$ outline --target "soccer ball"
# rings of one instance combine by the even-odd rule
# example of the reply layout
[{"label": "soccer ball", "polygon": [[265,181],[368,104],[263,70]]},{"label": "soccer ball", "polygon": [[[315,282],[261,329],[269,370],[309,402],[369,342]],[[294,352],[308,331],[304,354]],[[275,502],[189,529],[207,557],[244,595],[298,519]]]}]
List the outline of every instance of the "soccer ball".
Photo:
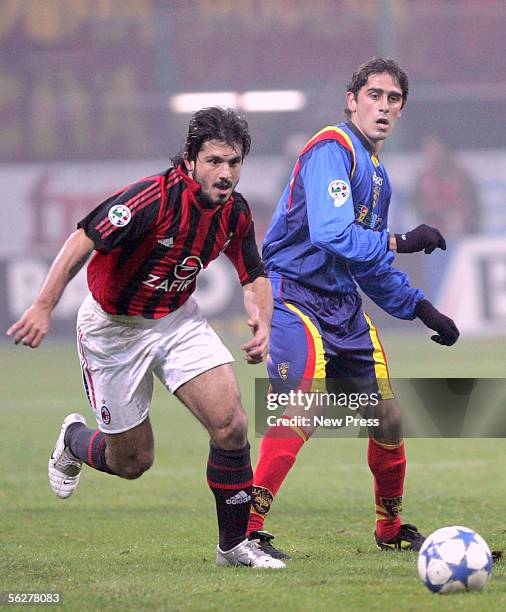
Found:
[{"label": "soccer ball", "polygon": [[421,579],[430,590],[435,593],[445,593],[461,591],[480,591],[490,579],[493,563],[490,549],[484,539],[471,529],[460,526],[452,526],[439,529],[430,535],[425,541],[419,553],[418,562],[418,572]]}]

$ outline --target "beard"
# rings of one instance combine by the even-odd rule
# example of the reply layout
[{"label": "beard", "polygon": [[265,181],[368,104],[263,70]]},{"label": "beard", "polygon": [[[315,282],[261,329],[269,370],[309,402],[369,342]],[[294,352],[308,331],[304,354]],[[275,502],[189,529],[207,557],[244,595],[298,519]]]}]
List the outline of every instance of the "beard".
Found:
[{"label": "beard", "polygon": [[206,208],[211,208],[217,205],[217,204],[221,204],[223,202],[220,198],[218,201],[214,201],[208,194],[203,192],[202,189],[197,193],[198,201]]},{"label": "beard", "polygon": [[[200,182],[201,188],[198,194],[198,198],[202,205],[207,208],[222,204],[224,204],[229,198],[231,196],[224,193],[219,193],[217,197],[214,199],[207,193],[203,191],[202,185]],[[213,187],[217,187],[229,189],[233,188],[233,183],[218,183],[213,185]],[[199,182],[197,178],[195,179]]]}]

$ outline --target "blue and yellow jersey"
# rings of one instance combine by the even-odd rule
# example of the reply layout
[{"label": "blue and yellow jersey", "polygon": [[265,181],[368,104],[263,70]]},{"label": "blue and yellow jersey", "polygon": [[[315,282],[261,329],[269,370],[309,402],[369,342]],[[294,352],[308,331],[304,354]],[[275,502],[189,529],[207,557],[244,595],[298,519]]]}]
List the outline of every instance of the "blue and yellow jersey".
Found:
[{"label": "blue and yellow jersey", "polygon": [[266,267],[272,277],[285,277],[322,292],[343,294],[355,291],[357,283],[382,309],[399,318],[412,319],[417,302],[424,297],[422,291],[410,287],[407,275],[391,266],[395,254],[388,249],[388,212],[391,195],[391,187],[388,175],[383,165],[373,153],[369,144],[351,122],[323,128],[304,147],[295,165],[291,178],[282,195],[264,240],[263,255]]}]

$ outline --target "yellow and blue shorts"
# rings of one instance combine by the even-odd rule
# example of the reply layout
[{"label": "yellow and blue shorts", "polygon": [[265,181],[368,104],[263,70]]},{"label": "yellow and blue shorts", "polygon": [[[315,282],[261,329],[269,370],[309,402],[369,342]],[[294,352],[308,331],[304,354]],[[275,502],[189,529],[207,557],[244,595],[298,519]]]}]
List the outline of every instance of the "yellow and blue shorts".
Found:
[{"label": "yellow and blue shorts", "polygon": [[327,294],[308,288],[288,279],[276,277],[271,279],[274,298],[274,307],[268,364],[268,372],[272,389],[275,393],[283,393],[295,389],[306,391],[316,390],[334,392],[336,386],[359,392],[378,393],[382,399],[393,399],[386,357],[375,327],[369,317],[362,309],[362,300],[357,291],[339,295]]}]

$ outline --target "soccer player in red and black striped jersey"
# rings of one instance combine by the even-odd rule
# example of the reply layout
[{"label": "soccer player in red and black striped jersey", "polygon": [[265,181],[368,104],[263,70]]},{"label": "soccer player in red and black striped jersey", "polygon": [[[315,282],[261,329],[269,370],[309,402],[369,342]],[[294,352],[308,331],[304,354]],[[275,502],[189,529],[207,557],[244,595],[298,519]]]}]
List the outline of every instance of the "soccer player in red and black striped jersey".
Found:
[{"label": "soccer player in red and black striped jersey", "polygon": [[231,366],[233,357],[201,314],[192,296],[197,274],[223,251],[233,263],[244,291],[244,302],[253,338],[241,347],[249,364],[259,363],[266,357],[272,313],[272,291],[257,249],[251,212],[245,199],[235,189],[251,142],[247,122],[230,109],[214,107],[200,110],[191,118],[184,151],[173,159],[174,166],[161,173],[141,179],[113,194],[82,219],[55,259],[36,301],[8,331],[16,342],[37,348],[49,330],[50,315],[66,286],[94,251],[87,273],[90,292],[79,310],[77,326],[78,346],[85,389],[99,428],[89,429],[83,416],[76,412],[66,417],[48,465],[50,486],[59,498],[68,498],[77,486],[83,462],[99,471],[131,479],[139,478],[153,463],[154,445],[149,413],[154,375],[183,402],[206,428],[211,440],[206,474],[216,501],[219,535],[216,560],[218,565],[242,565],[261,568],[285,567],[245,537],[251,502],[252,476],[246,417],[241,405],[238,384]]}]

